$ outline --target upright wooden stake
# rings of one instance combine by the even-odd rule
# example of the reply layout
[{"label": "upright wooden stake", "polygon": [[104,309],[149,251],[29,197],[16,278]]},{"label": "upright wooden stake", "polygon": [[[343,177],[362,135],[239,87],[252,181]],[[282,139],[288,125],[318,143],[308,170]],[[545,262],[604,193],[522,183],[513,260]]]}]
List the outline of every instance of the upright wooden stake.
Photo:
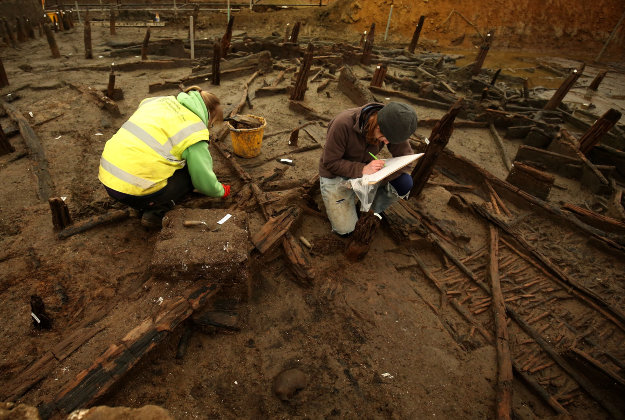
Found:
[{"label": "upright wooden stake", "polygon": [[214,47],[213,59],[212,64],[212,85],[220,85],[220,62],[222,54],[221,51],[221,46],[219,42],[215,42]]},{"label": "upright wooden stake", "polygon": [[456,117],[464,105],[464,100],[461,98],[452,105],[448,111],[437,123],[434,127],[429,138],[430,142],[423,157],[417,161],[417,164],[411,174],[413,181],[413,187],[411,191],[411,197],[417,197],[421,192],[425,186],[429,177],[440,154],[447,144],[453,131],[453,124]]},{"label": "upright wooden stake", "polygon": [[112,99],[113,99],[115,84],[115,79],[116,77],[114,71],[114,64],[111,65],[111,70],[109,76],[108,84],[107,89],[107,96]]},{"label": "upright wooden stake", "polygon": [[58,33],[59,30],[59,26],[58,17],[56,13],[52,15],[53,23],[53,28],[55,33]]},{"label": "upright wooden stake", "polygon": [[0,127],[0,156],[14,152],[15,150],[8,140],[1,126]]},{"label": "upright wooden stake", "polygon": [[3,18],[2,21],[3,24],[8,37],[9,37],[11,45],[16,48],[17,38],[15,32],[14,33],[11,27],[11,26],[7,20]]},{"label": "upright wooden stake", "polygon": [[288,42],[290,37],[290,23],[287,23],[285,29],[285,33],[283,42]]},{"label": "upright wooden stake", "polygon": [[345,253],[345,257],[349,260],[353,262],[359,261],[363,259],[369,251],[372,240],[379,226],[381,218],[370,210],[361,216],[356,224],[354,231]]},{"label": "upright wooden stake", "polygon": [[16,22],[16,26],[17,38],[18,42],[24,42],[26,41],[26,37],[20,16],[15,18]]},{"label": "upright wooden stake", "polygon": [[370,86],[378,87],[382,87],[386,73],[387,73],[387,65],[388,64],[384,63],[377,66],[374,74],[371,81]]},{"label": "upright wooden stake", "polygon": [[414,53],[416,46],[417,46],[420,35],[423,25],[425,18],[426,17],[422,15],[419,19],[418,23],[413,34],[413,36],[410,44],[408,49],[410,53]]},{"label": "upright wooden stake", "polygon": [[110,9],[109,23],[110,27],[110,35],[115,35],[116,33],[116,21],[115,10],[113,6],[111,6]]},{"label": "upright wooden stake", "polygon": [[491,86],[494,86],[496,82],[498,77],[499,77],[501,70],[502,69],[498,69],[493,76],[490,83]]},{"label": "upright wooden stake", "polygon": [[51,50],[52,56],[54,58],[61,58],[60,53],[53,33],[51,29],[50,28],[49,24],[45,23],[47,24],[43,24],[43,28],[44,28],[47,40]]},{"label": "upright wooden stake", "polygon": [[367,35],[363,48],[363,51],[360,62],[363,64],[370,64],[370,58],[373,47],[375,30],[375,23],[372,23],[368,34]]},{"label": "upright wooden stake", "polygon": [[92,49],[91,36],[91,29],[90,20],[86,19],[85,18],[84,31],[84,36],[85,54],[85,58],[88,59],[92,59],[93,57]]},{"label": "upright wooden stake", "polygon": [[606,70],[602,70],[604,71],[599,72],[593,80],[589,87],[589,89],[594,90],[592,91],[597,91],[600,84],[605,77],[608,71]]},{"label": "upright wooden stake", "polygon": [[193,9],[193,34],[195,40],[197,37],[197,27],[199,16],[199,4],[195,3]]},{"label": "upright wooden stake", "polygon": [[148,50],[148,46],[151,32],[150,31],[150,27],[148,27],[145,34],[142,46],[141,53],[141,58],[142,60],[146,60],[148,59],[147,54]]},{"label": "upright wooden stake", "polygon": [[481,70],[490,47],[493,39],[494,31],[489,31],[487,34],[485,39],[480,48],[480,51],[472,69],[472,74],[475,75],[479,74]]},{"label": "upright wooden stake", "polygon": [[307,84],[308,74],[312,63],[314,46],[311,42],[308,46],[307,52],[304,57],[303,63],[298,74],[296,82],[292,93],[290,97],[291,100],[301,100],[304,98],[305,92],[307,88]]},{"label": "upright wooden stake", "polygon": [[293,43],[297,43],[298,41],[299,30],[300,31],[301,22],[296,22],[292,30],[291,35],[289,39],[289,42]]},{"label": "upright wooden stake", "polygon": [[231,44],[233,24],[234,20],[234,16],[231,16],[228,22],[227,26],[226,31],[221,40],[221,53],[223,58],[226,58],[229,49]]},{"label": "upright wooden stake", "polygon": [[621,112],[614,109],[610,109],[595,122],[581,138],[579,142],[579,149],[583,154],[587,155],[596,144],[601,140],[602,136],[615,126],[622,116]]},{"label": "upright wooden stake", "polygon": [[289,138],[288,145],[292,146],[296,146],[298,145],[299,133],[299,128],[296,128],[296,129],[292,131]]},{"label": "upright wooden stake", "polygon": [[487,273],[491,283],[492,299],[492,307],[495,324],[498,373],[497,396],[497,419],[511,419],[512,401],[512,386],[513,378],[512,365],[509,344],[509,336],[507,326],[506,309],[500,283],[498,271],[498,249],[499,235],[496,227],[489,223],[490,239],[490,248],[488,269]]},{"label": "upright wooden stake", "polygon": [[555,110],[561,103],[566,95],[581,75],[585,67],[583,62],[580,67],[573,70],[560,86],[549,101],[544,108],[546,110]]},{"label": "upright wooden stake", "polygon": [[9,85],[9,83],[7,75],[1,58],[0,59],[0,88],[4,87]]},{"label": "upright wooden stake", "polygon": [[52,197],[49,199],[49,203],[52,214],[52,219],[55,230],[61,230],[63,229],[72,223],[71,217],[67,206],[65,202],[62,198],[58,197]]},{"label": "upright wooden stake", "polygon": [[7,46],[11,46],[12,45],[10,37],[8,32],[7,32],[4,19],[0,19],[0,32],[2,33],[2,37],[3,41]]}]

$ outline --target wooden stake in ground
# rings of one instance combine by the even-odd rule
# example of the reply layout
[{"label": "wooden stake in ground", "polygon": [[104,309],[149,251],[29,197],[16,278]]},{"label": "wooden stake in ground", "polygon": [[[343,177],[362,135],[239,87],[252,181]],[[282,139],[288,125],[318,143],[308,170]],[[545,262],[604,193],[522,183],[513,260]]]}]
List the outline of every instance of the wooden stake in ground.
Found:
[{"label": "wooden stake in ground", "polygon": [[487,273],[491,283],[492,297],[492,305],[496,334],[497,363],[498,367],[497,402],[497,419],[511,419],[512,401],[512,386],[513,378],[512,365],[509,344],[509,338],[507,326],[506,309],[499,279],[498,268],[498,249],[499,235],[496,227],[491,224],[489,225],[490,237],[490,253],[489,264]]},{"label": "wooden stake in ground", "polygon": [[583,154],[587,155],[596,144],[601,140],[602,136],[615,126],[622,116],[621,112],[614,109],[609,109],[602,117],[598,119],[582,137],[579,143],[579,149]]},{"label": "wooden stake in ground", "polygon": [[18,42],[24,42],[26,41],[26,37],[22,22],[20,18],[21,17],[16,17],[16,28],[17,38]]},{"label": "wooden stake in ground", "polygon": [[146,31],[142,45],[141,54],[141,58],[142,60],[146,60],[148,59],[147,55],[150,36],[150,27],[148,27]]},{"label": "wooden stake in ground", "polygon": [[365,257],[369,250],[374,236],[380,224],[381,217],[370,210],[366,213],[361,215],[356,225],[345,253],[345,257],[352,262],[360,261]]},{"label": "wooden stake in ground", "polygon": [[84,31],[84,36],[85,54],[85,58],[88,59],[92,59],[93,57],[92,47],[91,36],[91,27],[90,20],[86,19],[85,18]]},{"label": "wooden stake in ground", "polygon": [[296,22],[294,26],[293,27],[291,34],[289,38],[289,42],[293,43],[297,43],[300,29],[301,25],[301,22]]},{"label": "wooden stake in ground", "polygon": [[229,49],[231,44],[232,35],[232,31],[234,19],[234,16],[231,16],[228,22],[228,23],[225,34],[222,36],[221,41],[221,53],[222,58],[226,58]]},{"label": "wooden stake in ground", "polygon": [[416,46],[417,46],[420,35],[423,25],[425,18],[426,17],[422,15],[419,19],[418,23],[413,34],[413,36],[410,44],[408,48],[408,49],[410,53],[414,53]]},{"label": "wooden stake in ground", "polygon": [[115,81],[114,64],[111,65],[111,70],[109,74],[109,77],[107,89],[107,97],[113,99],[115,85]]},{"label": "wooden stake in ground", "polygon": [[50,47],[53,59],[54,58],[61,58],[60,53],[53,33],[50,27],[47,23],[43,25],[48,43]]},{"label": "wooden stake in ground", "polygon": [[214,47],[214,51],[212,65],[212,85],[220,85],[220,63],[222,54],[221,51],[221,46],[219,42],[215,42]]},{"label": "wooden stake in ground", "polygon": [[370,86],[378,87],[382,87],[383,82],[387,72],[387,64],[385,63],[377,66],[374,74],[371,81]]},{"label": "wooden stake in ground", "polygon": [[593,80],[589,87],[590,90],[597,91],[600,84],[605,77],[608,71],[606,70],[602,70],[604,71],[599,72]]},{"label": "wooden stake in ground", "polygon": [[110,29],[110,35],[115,35],[116,33],[116,21],[115,10],[113,6],[111,6],[110,9],[109,23]]},{"label": "wooden stake in ground", "polygon": [[544,108],[546,110],[555,110],[561,103],[566,95],[581,75],[585,67],[583,62],[580,67],[573,70],[560,86],[549,101]]},{"label": "wooden stake in ground", "polygon": [[453,131],[453,124],[456,117],[464,105],[464,100],[461,98],[452,105],[448,111],[438,122],[434,127],[429,138],[430,142],[424,154],[417,162],[417,164],[411,174],[413,181],[413,187],[411,191],[411,197],[417,197],[421,192],[425,186],[429,177],[440,154],[447,144]]},{"label": "wooden stake in ground", "polygon": [[0,156],[14,152],[15,150],[8,140],[1,126],[0,127]]},{"label": "wooden stake in ground", "polygon": [[489,31],[486,36],[484,41],[481,46],[478,56],[472,68],[472,74],[475,75],[479,74],[481,70],[488,52],[490,48],[492,41],[494,37],[494,31]]},{"label": "wooden stake in ground", "polygon": [[4,87],[9,85],[9,83],[7,75],[1,58],[0,59],[0,88]]},{"label": "wooden stake in ground", "polygon": [[307,52],[304,56],[303,63],[298,74],[295,85],[291,94],[290,99],[299,101],[303,99],[307,88],[307,84],[308,74],[312,63],[314,46],[311,42],[308,46]]},{"label": "wooden stake in ground", "polygon": [[373,47],[374,41],[375,23],[371,23],[370,31],[367,34],[363,48],[363,51],[360,62],[363,64],[370,64],[371,54]]},{"label": "wooden stake in ground", "polygon": [[72,223],[71,217],[67,206],[65,202],[62,198],[58,197],[51,197],[49,200],[50,209],[51,209],[53,225],[56,230],[59,230],[63,229]]}]

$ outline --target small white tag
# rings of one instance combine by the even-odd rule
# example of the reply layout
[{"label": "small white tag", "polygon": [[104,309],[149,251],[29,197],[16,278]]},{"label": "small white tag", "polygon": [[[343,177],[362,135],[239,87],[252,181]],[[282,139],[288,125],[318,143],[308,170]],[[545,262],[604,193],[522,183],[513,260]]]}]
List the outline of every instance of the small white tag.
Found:
[{"label": "small white tag", "polygon": [[54,139],[57,140],[61,138],[62,136],[63,135],[60,135]]},{"label": "small white tag", "polygon": [[29,111],[28,113],[31,118],[35,117],[34,116],[33,113]]},{"label": "small white tag", "polygon": [[95,133],[96,136],[101,136],[104,134],[100,133]]},{"label": "small white tag", "polygon": [[430,143],[429,139],[427,138],[424,139],[424,140],[427,145],[431,144]]},{"label": "small white tag", "polygon": [[61,198],[64,202],[67,198],[66,196],[62,196]]},{"label": "small white tag", "polygon": [[280,159],[280,162],[290,163],[294,162],[290,159]]},{"label": "small white tag", "polygon": [[41,323],[41,322],[37,316],[32,312],[31,311],[31,316],[34,318],[37,323]]},{"label": "small white tag", "polygon": [[221,225],[222,224],[228,220],[232,215],[230,214],[228,214],[225,216],[217,222],[217,223]]}]

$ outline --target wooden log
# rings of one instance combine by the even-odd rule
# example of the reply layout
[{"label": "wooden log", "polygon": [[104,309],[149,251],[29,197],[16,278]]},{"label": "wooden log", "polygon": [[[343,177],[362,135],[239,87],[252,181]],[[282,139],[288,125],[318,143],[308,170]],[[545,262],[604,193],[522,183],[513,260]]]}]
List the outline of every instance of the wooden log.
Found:
[{"label": "wooden log", "polygon": [[111,65],[111,70],[109,74],[109,78],[107,88],[107,97],[111,99],[113,98],[115,90],[115,79],[116,77],[114,71],[114,64]]},{"label": "wooden log", "polygon": [[376,23],[372,23],[369,31],[366,36],[360,61],[361,63],[366,65],[370,64],[371,57],[371,53],[373,49],[374,39],[375,27]]},{"label": "wooden log", "polygon": [[116,35],[116,16],[114,6],[110,6],[109,19],[109,23],[110,35]]},{"label": "wooden log", "polygon": [[92,100],[99,106],[97,107],[103,108],[110,112],[113,116],[118,117],[122,115],[117,104],[97,89],[94,89],[90,86],[86,86],[74,84],[70,83],[69,86],[78,91]]},{"label": "wooden log", "polygon": [[72,224],[72,220],[70,215],[69,210],[65,202],[62,198],[58,197],[51,197],[49,200],[50,209],[51,209],[53,225],[56,230],[61,230]]},{"label": "wooden log", "polygon": [[[370,91],[383,94],[389,96],[397,96],[406,99],[415,104],[434,108],[448,110],[450,105],[442,102],[427,99],[414,96],[400,91],[384,89],[383,88],[373,87],[369,86]],[[339,85],[340,87],[340,80]]]},{"label": "wooden log", "polygon": [[411,197],[416,197],[421,193],[429,178],[437,161],[438,157],[447,144],[453,132],[453,122],[464,105],[463,99],[459,99],[439,121],[439,123],[433,128],[429,138],[430,142],[427,147],[424,155],[417,163],[411,174],[413,181],[413,187],[411,191]]},{"label": "wooden log", "polygon": [[11,153],[15,151],[14,147],[11,145],[1,125],[0,126],[0,156]]},{"label": "wooden log", "polygon": [[609,182],[593,163],[577,148],[578,142],[566,129],[561,129],[559,135],[563,141],[568,143],[571,150],[585,166],[589,175],[582,174],[581,180],[583,184],[589,184],[594,193],[602,193],[609,189]]},{"label": "wooden log", "polygon": [[575,205],[566,202],[562,207],[563,210],[567,210],[573,213],[585,223],[596,228],[607,232],[611,232],[621,234],[625,234],[625,223],[610,217],[602,215]]},{"label": "wooden log", "polygon": [[84,36],[85,58],[88,59],[92,59],[93,57],[92,47],[91,34],[91,21],[86,19],[84,25]]},{"label": "wooden log", "polygon": [[512,165],[507,155],[506,154],[503,142],[496,128],[492,122],[489,125],[491,136],[495,142],[498,151],[507,170],[511,172]]},{"label": "wooden log", "polygon": [[84,220],[83,220],[61,230],[57,235],[59,239],[64,239],[102,225],[125,220],[130,216],[129,210],[116,210]]},{"label": "wooden log", "polygon": [[485,39],[480,47],[480,51],[472,67],[471,72],[472,75],[478,75],[481,70],[488,52],[491,46],[494,36],[494,31],[489,31],[486,35]]},{"label": "wooden log", "polygon": [[580,361],[581,363],[581,370],[586,372],[590,370],[599,375],[596,375],[603,379],[602,383],[602,387],[609,388],[616,386],[615,388],[621,392],[625,389],[625,379],[602,363],[587,353],[575,347],[571,347],[565,354],[567,358]]},{"label": "wooden log", "polygon": [[217,42],[214,45],[213,50],[212,73],[212,78],[211,80],[212,84],[217,86],[220,85],[220,65],[222,53],[221,52],[221,44]]},{"label": "wooden log", "polygon": [[544,107],[545,110],[553,110],[557,109],[562,102],[564,98],[569,91],[582,74],[585,67],[584,62],[578,68],[573,70],[556,91],[552,97]]},{"label": "wooden log", "polygon": [[419,37],[424,23],[425,17],[426,16],[422,15],[420,17],[417,25],[414,32],[410,43],[408,49],[409,52],[414,54],[415,49],[418,43]]},{"label": "wooden log", "polygon": [[384,63],[377,66],[373,77],[371,81],[370,86],[378,87],[382,87],[386,73],[387,73],[387,65]]},{"label": "wooden log", "polygon": [[349,66],[345,65],[341,71],[338,82],[338,89],[342,92],[357,105],[361,106],[367,103],[375,102],[374,98],[370,91],[358,80]]},{"label": "wooden log", "polygon": [[232,35],[232,31],[234,19],[234,15],[231,15],[227,25],[226,31],[222,37],[220,42],[221,52],[221,57],[226,58],[229,49],[231,45]]},{"label": "wooden log", "polygon": [[288,42],[292,43],[297,44],[301,25],[301,22],[297,21],[299,22],[296,22],[292,29],[290,36],[288,38]]},{"label": "wooden log", "polygon": [[266,253],[271,247],[287,233],[293,223],[298,219],[301,214],[301,210],[296,207],[289,207],[277,216],[269,219],[257,233],[252,236],[251,240],[257,250],[262,254]]},{"label": "wooden log", "polygon": [[43,26],[46,35],[47,41],[51,50],[52,56],[54,58],[61,58],[60,54],[54,35],[51,30],[49,24],[45,23]]},{"label": "wooden log", "polygon": [[601,140],[602,136],[612,129],[620,119],[622,115],[620,112],[612,108],[603,114],[579,140],[579,149],[584,155],[588,155],[591,149]]},{"label": "wooden log", "polygon": [[608,73],[608,70],[603,70],[598,73],[593,80],[589,86],[589,90],[597,91],[600,84]]},{"label": "wooden log", "polygon": [[163,304],[163,309],[154,318],[150,317],[133,329],[117,343],[111,345],[95,360],[91,366],[78,374],[74,380],[67,385],[49,402],[40,407],[42,417],[47,418],[56,413],[65,416],[76,409],[88,406],[105,392],[120,379],[143,357],[167,337],[185,320],[193,313],[196,302],[206,300],[209,296],[213,296],[219,289],[216,285],[204,285],[187,292],[185,296],[173,299]]},{"label": "wooden log", "polygon": [[499,279],[499,270],[498,266],[499,254],[498,249],[499,235],[496,227],[489,225],[490,248],[487,274],[491,284],[493,317],[495,322],[495,331],[497,355],[498,376],[497,377],[497,419],[510,419],[512,408],[512,384],[513,378],[506,313],[506,309]]},{"label": "wooden log", "polygon": [[229,117],[233,117],[235,115],[240,113],[248,98],[248,94],[249,86],[253,80],[257,77],[260,72],[256,71],[251,77],[247,79],[243,87],[243,93],[241,98],[239,102],[233,109],[229,114]]},{"label": "wooden log", "polygon": [[307,84],[308,76],[312,62],[313,56],[314,47],[312,43],[310,43],[304,56],[303,63],[297,75],[297,78],[291,94],[289,99],[299,101],[303,100],[305,93],[307,89]]},{"label": "wooden log", "polygon": [[148,52],[148,47],[150,36],[150,27],[148,27],[145,34],[142,44],[141,53],[141,60],[147,60],[148,58],[147,54]]},{"label": "wooden log", "polygon": [[317,90],[317,93],[319,93],[323,91],[329,84],[332,80],[333,79],[327,79],[320,83],[316,90]]},{"label": "wooden log", "polygon": [[38,180],[38,195],[41,201],[47,202],[53,194],[54,188],[54,184],[51,178],[44,149],[39,138],[24,117],[13,106],[4,101],[0,103],[6,112],[13,121],[17,122],[20,132],[30,152],[34,159],[33,165],[35,174]]},{"label": "wooden log", "polygon": [[380,224],[381,217],[370,210],[368,212],[361,215],[357,222],[344,256],[350,261],[355,262],[362,260],[365,257],[369,250],[374,236]]},{"label": "wooden log", "polygon": [[555,177],[551,175],[520,162],[515,162],[509,174],[506,179],[506,181],[535,196],[543,200],[547,198],[555,181]]}]

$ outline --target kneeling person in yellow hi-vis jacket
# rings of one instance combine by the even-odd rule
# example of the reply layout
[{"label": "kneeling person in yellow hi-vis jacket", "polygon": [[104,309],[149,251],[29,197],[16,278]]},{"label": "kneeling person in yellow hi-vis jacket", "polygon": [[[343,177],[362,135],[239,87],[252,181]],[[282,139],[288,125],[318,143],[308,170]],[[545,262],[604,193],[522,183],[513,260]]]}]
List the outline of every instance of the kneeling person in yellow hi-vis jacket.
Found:
[{"label": "kneeling person in yellow hi-vis jacket", "polygon": [[148,228],[160,228],[163,215],[174,206],[176,202],[195,189],[201,193],[213,197],[228,197],[231,187],[220,183],[213,171],[212,158],[208,149],[209,132],[208,127],[224,118],[219,98],[194,86],[177,95],[143,99],[137,110],[105,145],[100,162],[99,177],[111,197],[142,212],[141,224]]}]

